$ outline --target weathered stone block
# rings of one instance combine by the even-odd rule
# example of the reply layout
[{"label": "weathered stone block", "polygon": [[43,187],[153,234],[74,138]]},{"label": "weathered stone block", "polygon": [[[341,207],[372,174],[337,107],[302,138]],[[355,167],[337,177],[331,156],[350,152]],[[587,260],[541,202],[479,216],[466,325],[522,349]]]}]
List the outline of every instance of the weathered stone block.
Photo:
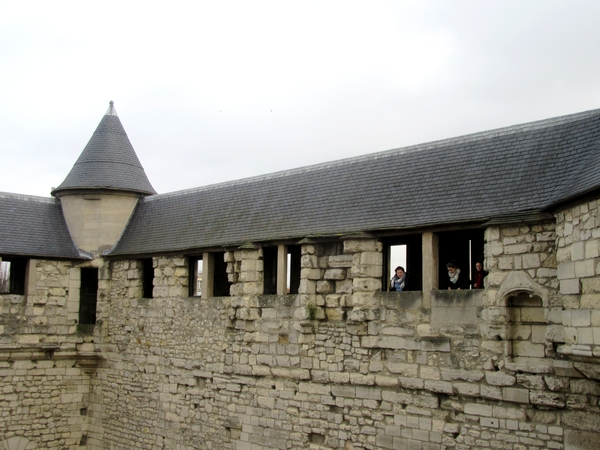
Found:
[{"label": "weathered stone block", "polygon": [[352,262],[353,258],[352,255],[334,255],[328,257],[328,263],[329,267],[334,268],[348,268],[352,266]]},{"label": "weathered stone block", "polygon": [[593,277],[595,274],[595,260],[591,259],[580,261],[575,261],[575,277],[579,278],[588,277]]},{"label": "weathered stone block", "polygon": [[488,371],[489,372],[485,372],[485,378],[487,383],[494,386],[511,386],[516,383],[516,379],[514,376],[501,371],[496,372],[492,372]]},{"label": "weathered stone block", "polygon": [[596,293],[594,294],[582,294],[580,302],[580,308],[585,309],[600,309],[600,293]]},{"label": "weathered stone block", "polygon": [[540,267],[541,263],[540,262],[540,258],[539,254],[535,253],[529,253],[531,254],[526,254],[522,255],[522,268],[525,269],[536,268]]},{"label": "weathered stone block", "polygon": [[336,284],[336,293],[343,294],[352,294],[353,292],[353,281],[351,280],[343,280],[341,281],[337,281]]},{"label": "weathered stone block", "polygon": [[591,310],[572,310],[571,313],[571,322],[572,326],[577,327],[586,327],[591,325]]},{"label": "weathered stone block", "polygon": [[419,350],[421,346],[419,342],[413,339],[406,338],[395,336],[383,336],[378,339],[378,346],[381,348],[399,349],[410,350]]},{"label": "weathered stone block", "polygon": [[346,270],[344,269],[338,268],[336,269],[327,269],[324,274],[324,279],[327,280],[342,280],[346,278]]},{"label": "weathered stone block", "polygon": [[387,361],[386,361],[385,365],[386,365],[388,369],[391,373],[395,373],[403,376],[408,377],[416,378],[418,375],[418,370],[419,366],[416,364]]},{"label": "weathered stone block", "polygon": [[342,321],[344,318],[344,311],[340,308],[326,308],[325,310],[325,314],[327,318],[327,320],[332,321]]},{"label": "weathered stone block", "polygon": [[502,400],[506,401],[518,403],[529,403],[529,390],[527,389],[504,387],[502,390]]},{"label": "weathered stone block", "polygon": [[591,293],[600,293],[600,277],[589,277],[581,280],[581,287],[582,291],[584,294]]},{"label": "weathered stone block", "polygon": [[568,279],[560,280],[560,294],[580,294],[580,282],[578,278],[573,279]]},{"label": "weathered stone block", "polygon": [[492,412],[493,410],[491,405],[480,404],[474,403],[466,403],[464,406],[464,410],[465,414],[467,414],[488,417],[492,417]]},{"label": "weathered stone block", "polygon": [[370,265],[360,264],[352,267],[351,272],[353,277],[371,277],[378,278],[382,276],[382,265]]},{"label": "weathered stone block", "polygon": [[344,253],[370,252],[378,251],[379,247],[378,243],[376,239],[358,239],[354,240],[350,239],[348,240],[344,240]]},{"label": "weathered stone block", "polygon": [[571,249],[571,259],[574,261],[583,260],[585,257],[585,251],[584,242],[579,241],[572,244]]},{"label": "weathered stone block", "polygon": [[316,292],[320,294],[328,294],[334,292],[335,288],[335,284],[333,282],[320,280],[321,281],[317,281],[316,288]]},{"label": "weathered stone block", "polygon": [[354,278],[353,280],[352,287],[354,292],[373,292],[377,291],[381,289],[381,280],[377,278]]}]

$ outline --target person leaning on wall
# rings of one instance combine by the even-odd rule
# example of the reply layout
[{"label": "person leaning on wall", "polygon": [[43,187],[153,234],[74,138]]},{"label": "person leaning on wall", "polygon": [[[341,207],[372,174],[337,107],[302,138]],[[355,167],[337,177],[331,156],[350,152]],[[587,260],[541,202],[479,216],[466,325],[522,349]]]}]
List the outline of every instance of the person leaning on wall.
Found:
[{"label": "person leaning on wall", "polygon": [[408,290],[408,278],[407,274],[402,266],[398,266],[395,270],[395,274],[390,281],[390,291],[404,291]]},{"label": "person leaning on wall", "polygon": [[471,284],[471,280],[466,275],[462,273],[460,269],[455,262],[448,262],[446,266],[448,271],[448,290],[452,290],[469,289]]},{"label": "person leaning on wall", "polygon": [[483,283],[484,278],[488,275],[487,271],[483,270],[483,264],[480,262],[476,262],[475,266],[475,270],[473,274],[473,289],[483,289],[484,287],[484,281]]}]

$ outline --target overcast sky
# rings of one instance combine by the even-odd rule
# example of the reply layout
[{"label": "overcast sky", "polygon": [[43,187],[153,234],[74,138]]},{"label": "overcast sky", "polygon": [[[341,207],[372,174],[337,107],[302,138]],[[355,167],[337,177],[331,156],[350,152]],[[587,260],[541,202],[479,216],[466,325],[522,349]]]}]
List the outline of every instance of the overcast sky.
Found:
[{"label": "overcast sky", "polygon": [[600,0],[440,1],[256,1],[158,2],[138,1],[68,2],[46,1],[0,2],[0,191],[45,196],[66,177],[112,101],[153,187],[160,193],[206,185],[593,109],[600,108]]}]

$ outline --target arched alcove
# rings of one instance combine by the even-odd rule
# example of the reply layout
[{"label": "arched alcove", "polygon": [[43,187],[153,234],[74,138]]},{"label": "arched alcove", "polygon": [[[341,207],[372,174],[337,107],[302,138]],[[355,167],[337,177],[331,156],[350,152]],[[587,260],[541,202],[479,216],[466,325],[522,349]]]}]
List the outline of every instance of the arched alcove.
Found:
[{"label": "arched alcove", "polygon": [[542,298],[540,296],[530,292],[520,291],[508,296],[506,301],[507,315],[507,338],[510,342],[510,352],[507,356],[514,359],[519,358],[543,358],[547,356],[547,345],[546,338],[547,324],[545,316],[545,311]]},{"label": "arched alcove", "polygon": [[35,450],[36,448],[35,444],[31,441],[24,437],[20,436],[14,436],[0,442],[0,450]]}]

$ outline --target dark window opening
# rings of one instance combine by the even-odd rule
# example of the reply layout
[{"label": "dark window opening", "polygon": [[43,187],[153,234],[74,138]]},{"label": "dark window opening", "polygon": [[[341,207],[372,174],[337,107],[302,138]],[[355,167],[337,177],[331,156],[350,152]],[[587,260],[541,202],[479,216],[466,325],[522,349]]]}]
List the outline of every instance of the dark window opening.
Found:
[{"label": "dark window opening", "polygon": [[278,247],[263,247],[263,268],[264,282],[263,293],[266,295],[273,295],[277,293],[277,265]]},{"label": "dark window opening", "polygon": [[225,260],[225,252],[205,253],[206,258],[197,256],[193,256],[189,257],[189,292],[190,296],[201,296],[204,298],[225,296],[229,296],[231,284],[227,271],[227,264]]},{"label": "dark window opening", "polygon": [[299,289],[300,285],[301,265],[301,246],[288,246],[287,277],[287,292],[290,294],[298,294]]},{"label": "dark window opening", "polygon": [[143,298],[153,298],[153,289],[154,271],[153,262],[152,258],[147,258],[142,260],[142,280]]},{"label": "dark window opening", "polygon": [[422,290],[422,235],[412,235],[389,239],[384,242],[384,262],[382,286],[384,291],[388,291],[392,290],[390,282],[395,273],[396,266],[403,267],[407,275],[406,288],[403,290],[412,291],[418,291]]},{"label": "dark window opening", "polygon": [[447,263],[452,262],[459,268],[463,276],[472,281],[475,268],[475,264],[480,261],[483,265],[484,259],[484,230],[475,229],[464,230],[439,233],[439,285],[440,289],[446,289],[449,287],[450,279],[448,275]]},{"label": "dark window opening", "polygon": [[80,302],[79,321],[81,325],[92,325],[96,323],[97,296],[98,286],[98,268],[81,268]]},{"label": "dark window opening", "polygon": [[214,253],[214,276],[213,295],[217,297],[230,295],[230,288],[231,284],[229,281],[227,270],[227,264],[225,261],[225,252]]},{"label": "dark window opening", "polygon": [[190,257],[188,261],[189,261],[189,272],[190,276],[189,289],[189,296],[201,296],[202,292],[203,261],[202,257]]},{"label": "dark window opening", "polygon": [[5,257],[0,263],[0,294],[6,294],[25,295],[26,278],[27,270],[27,259],[23,258],[19,258]]}]

